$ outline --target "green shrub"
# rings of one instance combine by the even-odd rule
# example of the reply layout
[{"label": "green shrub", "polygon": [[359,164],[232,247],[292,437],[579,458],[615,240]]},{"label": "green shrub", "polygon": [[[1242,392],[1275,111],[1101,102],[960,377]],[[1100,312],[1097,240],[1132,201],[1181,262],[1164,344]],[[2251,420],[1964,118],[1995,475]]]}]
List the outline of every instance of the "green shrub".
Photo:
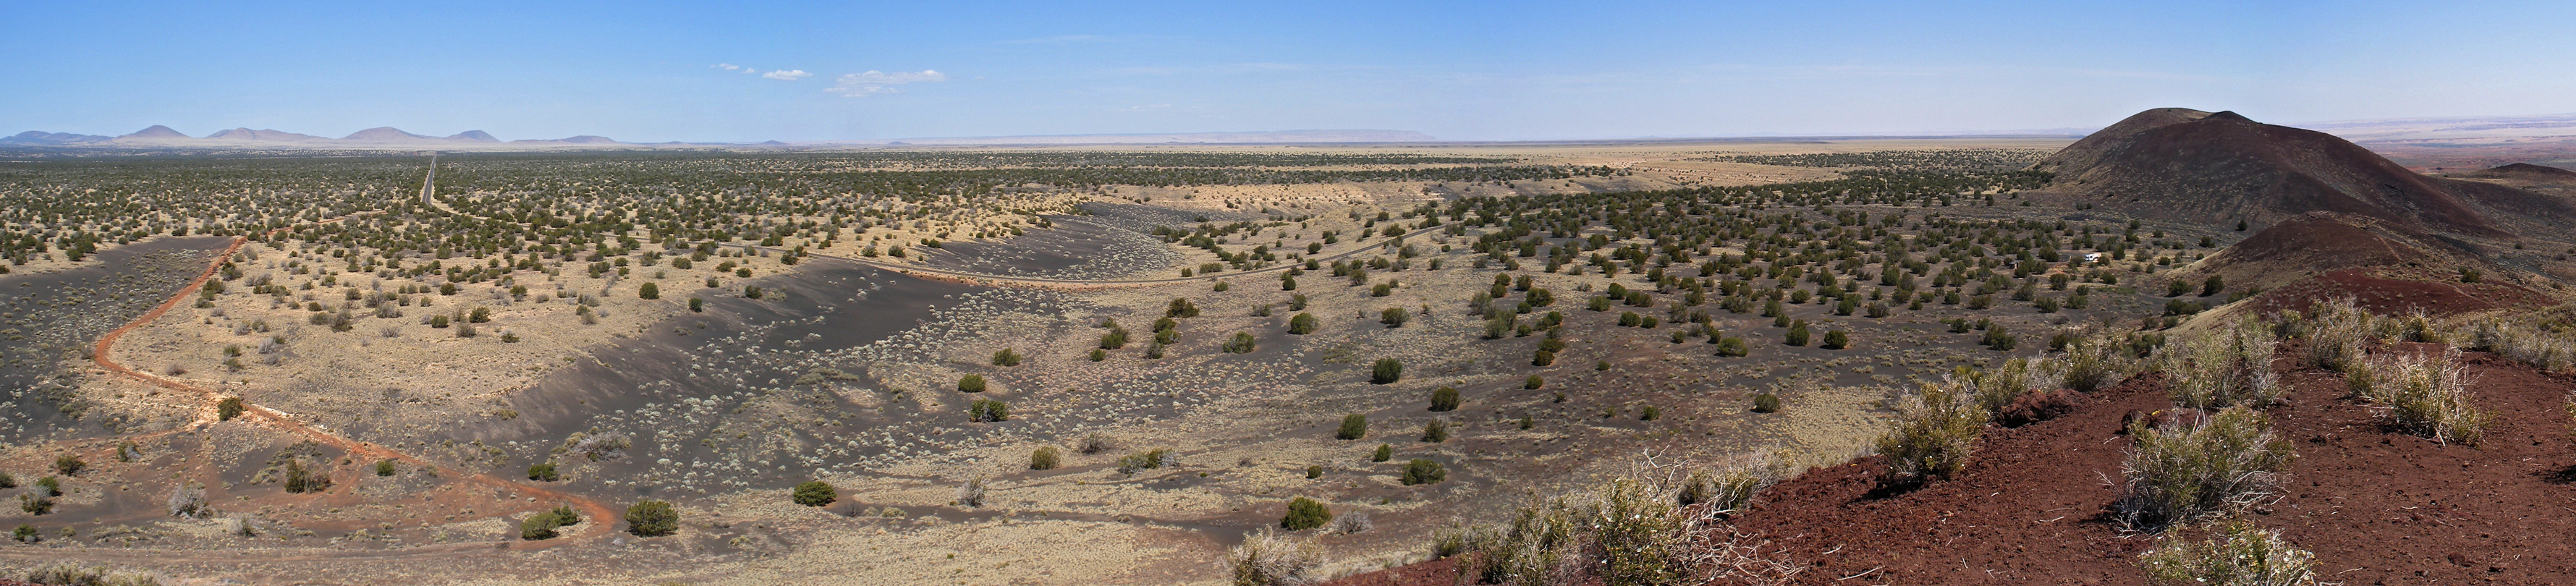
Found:
[{"label": "green shrub", "polygon": [[1757,413],[1772,413],[1781,410],[1781,399],[1775,394],[1768,391],[1754,395],[1753,400],[1753,411]]},{"label": "green shrub", "polygon": [[1371,383],[1376,384],[1391,384],[1401,379],[1403,367],[1401,363],[1393,358],[1381,358],[1373,364],[1371,372]]},{"label": "green shrub", "polygon": [[1554,352],[1544,349],[1539,349],[1533,354],[1532,365],[1542,367],[1551,366],[1555,358]]},{"label": "green shrub", "polygon": [[973,374],[963,375],[956,386],[958,391],[968,393],[981,393],[987,389],[986,381],[981,375]]},{"label": "green shrub", "polygon": [[1118,463],[1118,469],[1123,474],[1131,475],[1141,470],[1156,469],[1164,466],[1167,450],[1161,449],[1157,449],[1148,451],[1132,453],[1121,458]]},{"label": "green shrub", "polygon": [[1301,496],[1293,499],[1288,503],[1287,510],[1280,523],[1281,528],[1292,531],[1311,529],[1321,527],[1333,517],[1327,506],[1322,503]]},{"label": "green shrub", "polygon": [[971,422],[994,422],[1007,421],[1010,417],[1007,404],[996,400],[977,399],[970,404],[969,414]]},{"label": "green shrub", "polygon": [[1059,466],[1061,457],[1059,451],[1053,446],[1042,446],[1032,452],[1029,468],[1033,470],[1050,470]]},{"label": "green shrub", "polygon": [[1545,384],[1544,378],[1539,375],[1531,375],[1525,379],[1523,387],[1527,390],[1536,390],[1542,388]]},{"label": "green shrub", "polygon": [[531,465],[526,476],[533,481],[542,481],[551,482],[561,480],[557,464],[550,462],[543,462]]},{"label": "green shrub", "polygon": [[1390,328],[1399,328],[1405,325],[1410,319],[1410,312],[1403,307],[1394,307],[1383,310],[1381,314],[1381,323]]},{"label": "green shrub", "polygon": [[1336,433],[1336,438],[1343,440],[1356,440],[1364,437],[1367,429],[1367,417],[1362,414],[1351,414],[1344,417]]},{"label": "green shrub", "polygon": [[1456,410],[1461,402],[1461,396],[1457,389],[1447,386],[1443,386],[1434,390],[1431,397],[1429,410],[1435,412],[1444,412]]},{"label": "green shrub", "polygon": [[1323,472],[1323,467],[1319,465],[1310,465],[1305,470],[1307,480],[1320,478]]},{"label": "green shrub", "polygon": [[237,396],[221,398],[217,403],[218,417],[219,421],[228,421],[237,417],[246,409],[243,399]]},{"label": "green shrub", "polygon": [[55,504],[52,498],[38,493],[21,493],[19,497],[22,511],[35,516],[50,514]]},{"label": "green shrub", "polygon": [[1392,448],[1391,444],[1383,443],[1373,451],[1371,458],[1372,462],[1386,462],[1391,460],[1392,456]]},{"label": "green shrub", "polygon": [[57,457],[52,466],[53,470],[64,476],[76,476],[87,468],[87,464],[75,455],[65,454]]},{"label": "green shrub", "polygon": [[1661,412],[1659,406],[1647,405],[1642,408],[1640,415],[1640,421],[1653,421],[1659,419]]},{"label": "green shrub", "polygon": [[380,477],[388,477],[393,476],[396,472],[396,465],[391,459],[377,461],[374,466],[375,474]]},{"label": "green shrub", "polygon": [[12,538],[17,541],[24,543],[33,543],[41,540],[40,533],[38,529],[30,524],[21,524],[14,529],[12,533]]},{"label": "green shrub", "polygon": [[1803,320],[1795,320],[1791,325],[1784,337],[1784,344],[1789,346],[1800,347],[1808,345],[1810,337],[1810,330],[1808,324]]},{"label": "green shrub", "polygon": [[2145,418],[2131,423],[2128,434],[2136,440],[2123,464],[2123,483],[2111,510],[2116,521],[2133,530],[2152,530],[2230,512],[2268,497],[2279,486],[2280,474],[2295,459],[2290,444],[2273,436],[2268,416],[2240,405],[2171,429],[2160,429]]},{"label": "green shrub", "polygon": [[639,298],[647,300],[659,299],[659,293],[658,286],[650,282],[642,284],[639,288]]},{"label": "green shrub", "polygon": [[283,483],[283,488],[290,493],[320,492],[328,489],[332,483],[324,471],[312,469],[305,466],[300,458],[288,460],[286,473]]},{"label": "green shrub", "polygon": [[991,359],[991,364],[995,366],[1002,366],[1007,367],[1020,365],[1024,357],[1018,353],[1013,349],[1006,348],[996,352]]},{"label": "green shrub", "polygon": [[1717,341],[1716,355],[1720,357],[1743,357],[1749,355],[1749,345],[1742,337],[1724,337]]},{"label": "green shrub", "polygon": [[1296,335],[1303,335],[1312,333],[1317,330],[1321,321],[1310,313],[1299,313],[1292,317],[1289,324],[1288,333]]},{"label": "green shrub", "polygon": [[550,512],[540,512],[522,520],[520,538],[524,540],[532,541],[552,539],[558,536],[556,529],[561,526],[556,516]]},{"label": "green shrub", "polygon": [[1256,338],[1247,332],[1236,332],[1228,342],[1222,345],[1222,350],[1227,353],[1239,354],[1252,353],[1256,348]]},{"label": "green shrub", "polygon": [[656,499],[645,499],[634,504],[626,511],[624,519],[629,526],[627,532],[642,537],[653,537],[669,535],[677,530],[679,515],[677,509],[669,502]]},{"label": "green shrub", "polygon": [[1883,485],[1894,487],[1912,486],[1932,479],[1949,477],[1964,468],[1988,420],[1988,412],[1974,404],[1969,392],[1956,383],[1935,384],[1924,383],[1917,394],[1906,399],[1887,432],[1876,440],[1875,448],[1886,459],[1887,469],[1881,480]]},{"label": "green shrub", "polygon": [[796,485],[792,492],[792,499],[797,504],[810,507],[820,507],[828,505],[837,500],[837,492],[831,484],[820,480],[813,480]]},{"label": "green shrub", "polygon": [[1846,349],[1849,344],[1849,336],[1845,330],[1835,329],[1827,332],[1822,343],[1819,347],[1823,349],[1832,350]]},{"label": "green shrub", "polygon": [[2284,541],[2277,531],[2265,530],[2242,521],[2226,524],[2203,541],[2169,537],[2165,546],[2144,555],[2141,559],[2151,583],[2164,585],[2305,586],[2315,584],[2313,555]]},{"label": "green shrub", "polygon": [[1429,459],[1413,459],[1407,463],[1400,480],[1403,485],[1409,486],[1438,483],[1444,481],[1446,477],[1445,468],[1437,462]]},{"label": "green shrub", "polygon": [[1444,443],[1449,436],[1448,427],[1445,421],[1435,419],[1427,423],[1420,440],[1428,443]]}]

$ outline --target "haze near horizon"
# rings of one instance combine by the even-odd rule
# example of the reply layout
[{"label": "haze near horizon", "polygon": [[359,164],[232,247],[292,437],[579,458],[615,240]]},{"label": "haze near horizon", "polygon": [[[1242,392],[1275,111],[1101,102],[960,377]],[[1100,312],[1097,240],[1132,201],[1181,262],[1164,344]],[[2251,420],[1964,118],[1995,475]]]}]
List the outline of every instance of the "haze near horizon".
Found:
[{"label": "haze near horizon", "polygon": [[0,28],[0,49],[22,57],[0,67],[0,129],[119,135],[159,123],[196,137],[237,127],[336,137],[382,125],[433,137],[480,129],[510,140],[598,134],[632,142],[886,139],[928,137],[1370,129],[1415,131],[1450,140],[1939,133],[2092,128],[2149,106],[2235,109],[2257,119],[2285,122],[2571,112],[2576,65],[2521,57],[2570,53],[2576,42],[2540,28],[2576,15],[2576,7],[2545,3],[2454,3],[2441,6],[2193,3],[2150,6],[2008,2],[1934,7],[1895,3],[1617,3],[1574,8],[1540,3],[1259,7],[1133,4],[1115,6],[768,3],[746,6],[632,3],[220,7],[177,3],[21,6]]}]

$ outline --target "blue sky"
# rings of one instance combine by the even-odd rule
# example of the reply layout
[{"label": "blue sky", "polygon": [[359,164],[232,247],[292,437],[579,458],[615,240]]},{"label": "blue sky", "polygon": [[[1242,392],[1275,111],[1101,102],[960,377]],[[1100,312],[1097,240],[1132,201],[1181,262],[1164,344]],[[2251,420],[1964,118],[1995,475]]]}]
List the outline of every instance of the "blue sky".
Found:
[{"label": "blue sky", "polygon": [[382,125],[438,136],[476,128],[510,139],[595,134],[631,141],[791,140],[1311,129],[1401,129],[1464,140],[1943,132],[2101,126],[2149,106],[2231,109],[2272,122],[2576,112],[2576,3],[1832,2],[1293,3],[635,2],[184,3],[10,2],[0,16],[0,134],[29,129],[115,135],[160,123],[194,135],[243,126],[333,136]]}]

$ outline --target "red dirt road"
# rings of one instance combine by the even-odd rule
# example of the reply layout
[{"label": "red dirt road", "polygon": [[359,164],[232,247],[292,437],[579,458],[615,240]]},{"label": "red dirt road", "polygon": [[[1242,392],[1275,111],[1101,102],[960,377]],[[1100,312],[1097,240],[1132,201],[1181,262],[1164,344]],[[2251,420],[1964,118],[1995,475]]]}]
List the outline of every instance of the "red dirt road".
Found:
[{"label": "red dirt road", "polygon": [[[563,503],[578,508],[592,522],[575,529],[569,538],[527,543],[525,547],[538,548],[598,540],[614,532],[596,528],[613,527],[621,513],[607,505],[593,499],[487,474],[460,475],[431,461],[399,451],[342,437],[284,416],[277,411],[248,404],[246,409],[234,420],[270,428],[349,453],[353,461],[371,464],[376,460],[391,460],[436,471],[442,477],[456,478],[461,482],[487,487],[521,501],[534,496],[540,504]],[[102,369],[166,389],[196,394],[201,400],[195,423],[178,431],[190,431],[217,423],[216,403],[225,397],[223,393],[131,368],[112,359],[114,343],[126,333],[153,322],[180,303],[195,295],[229,258],[249,242],[248,238],[236,238],[221,254],[213,258],[202,273],[163,302],[132,321],[103,335],[93,348],[93,361]],[[292,228],[279,228],[263,236],[268,238]]]}]

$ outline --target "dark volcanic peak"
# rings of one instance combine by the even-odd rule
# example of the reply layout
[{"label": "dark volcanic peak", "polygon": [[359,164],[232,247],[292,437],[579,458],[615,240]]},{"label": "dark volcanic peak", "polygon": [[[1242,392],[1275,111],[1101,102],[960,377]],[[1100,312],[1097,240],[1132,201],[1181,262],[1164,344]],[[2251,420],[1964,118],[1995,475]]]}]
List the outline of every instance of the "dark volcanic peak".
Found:
[{"label": "dark volcanic peak", "polygon": [[121,136],[116,138],[191,138],[184,134],[162,125],[154,125],[130,134]]},{"label": "dark volcanic peak", "polygon": [[447,137],[450,140],[467,140],[479,142],[501,142],[497,138],[481,130],[469,130]]},{"label": "dark volcanic peak", "polygon": [[281,131],[270,129],[255,130],[243,127],[217,132],[204,138],[211,139],[219,139],[249,141],[299,141],[328,140],[322,137]]},{"label": "dark volcanic peak", "polygon": [[27,131],[4,138],[0,138],[0,143],[41,144],[68,144],[104,141],[113,138],[105,136],[39,131]]},{"label": "dark volcanic peak", "polygon": [[2332,212],[2313,212],[2291,217],[2186,268],[2191,274],[2219,274],[2229,283],[2268,289],[2340,269],[2414,264],[2445,267],[2488,266],[2478,251],[2450,242],[2401,224],[2361,215]]},{"label": "dark volcanic peak", "polygon": [[2217,225],[2243,220],[2265,225],[2311,211],[2330,211],[2371,217],[2436,231],[2487,236],[2505,235],[2474,201],[2443,182],[2416,174],[2358,145],[2324,133],[2255,122],[2239,115],[2170,108],[2145,111],[2088,137],[2032,167],[2057,174],[2047,191],[2071,195],[2144,218]]},{"label": "dark volcanic peak", "polygon": [[2512,163],[2464,174],[2471,177],[2517,179],[2547,181],[2576,181],[2576,172],[2560,168],[2524,163]]},{"label": "dark volcanic peak", "polygon": [[432,137],[413,134],[390,127],[377,127],[354,132],[340,140],[367,141],[399,141],[422,140],[437,140]]},{"label": "dark volcanic peak", "polygon": [[569,144],[621,144],[617,141],[605,137],[590,135],[578,135],[560,139],[528,139],[509,141],[515,143]]}]

